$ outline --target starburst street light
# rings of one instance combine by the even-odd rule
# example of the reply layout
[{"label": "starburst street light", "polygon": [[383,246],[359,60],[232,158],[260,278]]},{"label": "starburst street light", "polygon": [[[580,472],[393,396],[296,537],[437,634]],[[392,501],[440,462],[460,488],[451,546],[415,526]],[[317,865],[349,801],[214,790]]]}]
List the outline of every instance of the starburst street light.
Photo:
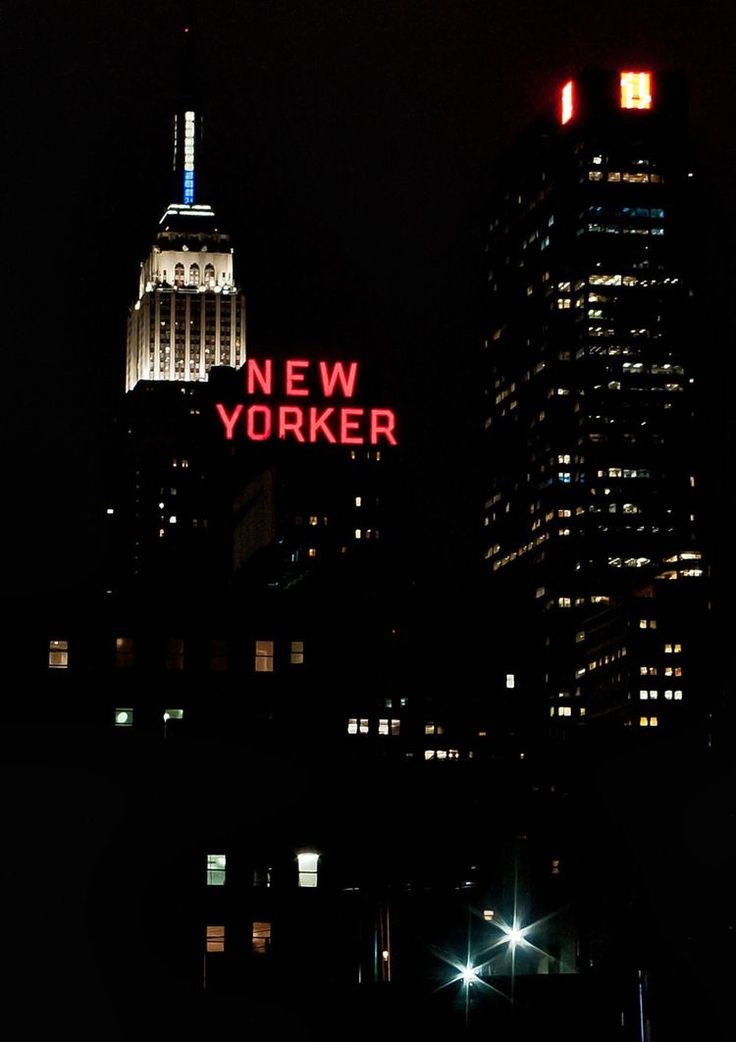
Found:
[{"label": "starburst street light", "polygon": [[470,989],[479,990],[487,990],[506,998],[504,994],[484,980],[480,975],[487,968],[480,964],[474,964],[471,959],[469,950],[464,962],[452,954],[435,950],[435,954],[446,963],[456,970],[455,974],[438,987],[438,991],[454,984],[460,983],[464,1013],[465,1027],[469,1026],[470,1000]]},{"label": "starburst street light", "polygon": [[499,923],[499,928],[503,931],[503,936],[500,943],[506,942],[511,948],[521,945],[526,944],[525,936],[530,927],[523,928],[515,921],[513,926],[505,926]]},{"label": "starburst street light", "polygon": [[[488,991],[511,1003],[513,1008],[515,1000],[515,980],[517,973],[517,953],[523,953],[533,958],[537,956],[549,959],[550,955],[537,945],[530,937],[537,934],[544,923],[559,913],[553,912],[529,924],[522,924],[515,901],[512,915],[508,921],[494,910],[488,909],[474,912],[484,923],[483,935],[487,938],[489,926],[491,935],[490,942],[478,947],[472,945],[472,921],[473,909],[468,908],[467,948],[464,958],[435,948],[433,952],[456,972],[436,988],[437,992],[452,985],[460,986],[459,997],[464,1007],[465,1025],[469,1025],[470,1007],[480,1001],[481,994]],[[488,976],[510,977],[510,992],[502,990],[489,983]],[[471,987],[476,997],[471,1000]]]},{"label": "starburst street light", "polygon": [[475,960],[477,965],[479,955],[483,958],[479,961],[486,961],[489,957],[493,958],[495,954],[500,955],[502,949],[510,953],[513,958],[517,949],[529,950],[543,956],[549,957],[549,953],[536,945],[530,938],[531,934],[537,932],[544,923],[557,913],[552,913],[526,925],[521,925],[519,918],[515,916],[510,924],[501,916],[496,916],[490,924],[498,930],[499,934],[495,940],[480,953],[475,953]]}]

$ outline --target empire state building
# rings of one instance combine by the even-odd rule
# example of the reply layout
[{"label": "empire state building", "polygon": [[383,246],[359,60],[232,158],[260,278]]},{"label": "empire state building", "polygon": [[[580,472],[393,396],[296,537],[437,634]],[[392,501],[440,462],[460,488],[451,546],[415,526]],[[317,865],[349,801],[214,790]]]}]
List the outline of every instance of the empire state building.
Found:
[{"label": "empire state building", "polygon": [[179,201],[170,203],[163,214],[150,253],[141,265],[138,296],[129,313],[127,336],[126,391],[131,391],[139,381],[197,382],[206,380],[212,366],[239,366],[245,361],[245,300],[235,280],[233,253],[228,234],[220,230],[212,206],[197,201],[197,168],[201,146],[201,117],[191,105],[174,115],[173,179]]}]

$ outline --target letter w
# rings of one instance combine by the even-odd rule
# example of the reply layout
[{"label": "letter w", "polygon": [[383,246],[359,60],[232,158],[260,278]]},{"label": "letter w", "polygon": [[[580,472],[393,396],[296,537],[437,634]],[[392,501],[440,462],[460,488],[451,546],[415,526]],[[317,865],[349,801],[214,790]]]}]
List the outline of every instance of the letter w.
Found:
[{"label": "letter w", "polygon": [[319,361],[319,370],[324,396],[333,396],[337,382],[341,383],[342,394],[348,398],[353,396],[357,376],[358,362],[351,362],[349,366],[349,373],[346,373],[343,363],[339,362],[334,363],[330,372],[327,362]]}]

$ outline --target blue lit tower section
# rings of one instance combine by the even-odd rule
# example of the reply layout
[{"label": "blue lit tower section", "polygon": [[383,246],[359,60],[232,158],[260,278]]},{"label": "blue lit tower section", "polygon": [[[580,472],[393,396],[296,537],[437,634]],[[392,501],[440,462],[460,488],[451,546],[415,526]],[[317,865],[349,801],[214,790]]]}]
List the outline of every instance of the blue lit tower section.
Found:
[{"label": "blue lit tower section", "polygon": [[181,189],[181,202],[185,205],[193,205],[195,201],[195,164],[200,148],[202,136],[202,119],[192,107],[174,116],[173,153],[173,166],[177,195]]}]

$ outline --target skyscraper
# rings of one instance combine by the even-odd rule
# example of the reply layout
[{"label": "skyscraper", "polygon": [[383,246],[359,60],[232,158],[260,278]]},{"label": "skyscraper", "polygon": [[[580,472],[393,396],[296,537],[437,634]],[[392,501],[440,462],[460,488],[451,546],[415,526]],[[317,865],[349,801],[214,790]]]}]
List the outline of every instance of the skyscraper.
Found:
[{"label": "skyscraper", "polygon": [[698,531],[694,375],[696,344],[691,312],[692,281],[689,249],[692,173],[687,136],[684,85],[677,75],[625,70],[587,72],[562,86],[555,113],[531,129],[500,169],[490,230],[485,378],[486,479],[484,545],[489,578],[509,610],[510,634],[525,655],[527,684],[536,692],[536,718],[566,727],[594,720],[650,729],[682,721],[697,669],[697,622],[704,606],[705,565]]},{"label": "skyscraper", "polygon": [[141,266],[138,296],[130,311],[127,338],[126,391],[132,390],[139,381],[205,381],[213,365],[239,366],[245,361],[245,300],[236,283],[230,237],[219,228],[212,206],[196,201],[202,118],[193,108],[185,107],[173,117],[173,181],[178,199],[168,205],[161,218],[150,253]]}]

